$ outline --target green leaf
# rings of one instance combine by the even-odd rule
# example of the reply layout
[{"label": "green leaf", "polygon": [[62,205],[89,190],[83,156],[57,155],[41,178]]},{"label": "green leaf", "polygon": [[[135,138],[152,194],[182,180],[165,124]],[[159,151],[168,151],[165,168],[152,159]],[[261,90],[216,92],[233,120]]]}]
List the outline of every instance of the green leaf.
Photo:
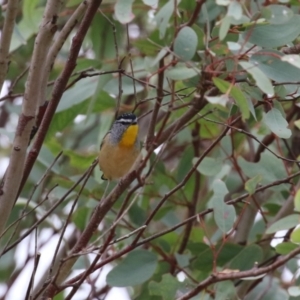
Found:
[{"label": "green leaf", "polygon": [[175,54],[179,56],[182,60],[186,61],[191,60],[194,56],[195,55],[198,43],[198,39],[197,35],[194,30],[190,27],[183,27],[179,32],[175,39],[174,44],[174,50]]},{"label": "green leaf", "polygon": [[269,48],[273,48],[285,45],[293,41],[299,36],[300,32],[299,22],[300,22],[300,15],[294,15],[291,19],[283,24],[256,24],[245,31],[242,37],[249,42],[256,45]]},{"label": "green leaf", "polygon": [[252,55],[249,61],[254,64],[267,76],[271,79],[279,83],[286,82],[297,82],[300,77],[300,69],[294,66],[289,63],[281,60],[284,54],[278,51],[272,50],[261,50]]},{"label": "green leaf", "polygon": [[178,264],[181,268],[184,268],[188,266],[189,264],[190,255],[184,254],[175,253],[175,257]]},{"label": "green leaf", "polygon": [[74,152],[73,150],[65,149],[64,152],[64,154],[70,158],[70,164],[74,167],[80,169],[84,169],[88,168],[96,157],[96,155],[94,154],[89,154],[91,155],[86,154],[82,154]]},{"label": "green leaf", "polygon": [[234,54],[238,53],[241,49],[242,48],[240,44],[239,43],[227,41],[226,44],[227,42],[228,49],[234,53]]},{"label": "green leaf", "polygon": [[218,5],[227,6],[230,4],[230,0],[216,0],[216,2]]},{"label": "green leaf", "polygon": [[134,0],[117,0],[116,4],[115,5],[115,14],[116,18],[120,23],[125,24],[126,24],[132,21],[134,17],[134,15],[132,12],[132,5]]},{"label": "green leaf", "polygon": [[[104,17],[100,14],[96,14],[92,22],[92,26],[90,28],[89,33],[91,41],[93,45],[93,51],[96,58],[102,60],[105,69],[108,70],[108,65],[106,59],[115,59],[116,57],[115,40],[114,35],[117,41],[121,41],[123,37],[125,26],[118,22],[114,22],[114,28],[112,25],[109,18],[108,19]],[[99,39],[100,36],[104,38]]]},{"label": "green leaf", "polygon": [[[208,176],[213,176],[217,174],[221,171],[222,167],[222,161],[219,159],[217,159],[209,157],[205,157],[197,168],[198,171],[202,174]],[[193,158],[193,164],[195,164],[197,162],[198,158]]]},{"label": "green leaf", "polygon": [[294,120],[294,124],[299,130],[300,128],[300,119],[295,121]]},{"label": "green leaf", "polygon": [[37,7],[39,1],[35,0],[34,1],[28,0],[23,0],[23,7],[22,14],[23,12],[23,17],[19,23],[15,24],[11,41],[9,49],[10,53],[14,51],[23,45],[26,45],[28,41],[34,34],[38,32],[39,28],[39,25],[41,22],[44,11],[43,12],[43,7]]},{"label": "green leaf", "polygon": [[271,131],[279,137],[285,139],[290,138],[291,134],[292,134],[291,130],[287,128],[288,124],[288,123],[284,118],[279,110],[275,108],[273,108],[266,114],[265,114],[263,118],[263,122],[268,126]]},{"label": "green leaf", "polygon": [[122,262],[110,271],[107,275],[106,280],[107,284],[117,287],[122,287],[133,286],[141,284],[150,279],[154,272],[157,266],[157,257],[154,253],[144,250],[134,250],[125,257]]},{"label": "green leaf", "polygon": [[[64,131],[63,130],[74,121],[75,117],[81,114],[86,114],[90,103],[90,99],[88,99],[78,104],[70,107],[71,108],[66,109],[55,114],[47,134],[47,140],[52,137],[58,132]],[[114,99],[105,92],[101,91],[97,96],[92,109],[92,112],[99,112],[104,110],[110,108],[114,107],[115,103]]]},{"label": "green leaf", "polygon": [[300,212],[300,189],[298,189],[295,196],[294,201],[294,210],[298,212]]},{"label": "green leaf", "polygon": [[208,99],[206,100],[212,104],[218,104],[224,107],[226,107],[227,102],[228,104],[229,98],[228,96],[224,94],[225,95],[215,96],[207,96],[206,94],[205,98]]},{"label": "green leaf", "polygon": [[232,299],[236,299],[236,289],[232,281],[226,280],[228,281],[219,282],[215,285],[215,289],[216,293],[214,299],[217,300]]},{"label": "green leaf", "polygon": [[248,62],[242,61],[243,62],[239,62],[239,63],[245,71],[246,70],[249,74],[251,74],[256,84],[263,92],[267,94],[274,95],[274,89],[272,84],[268,77],[256,66],[253,64]]},{"label": "green leaf", "polygon": [[[202,243],[189,243],[188,248],[191,252],[193,254],[197,256],[197,259],[193,263],[194,268],[203,272],[207,272],[212,270],[213,261],[214,259],[212,251],[206,244]],[[226,243],[225,245],[222,245],[217,257],[217,266],[223,266],[235,257],[243,248],[243,246],[238,245],[230,243]],[[219,249],[220,245],[216,245],[216,249]]]},{"label": "green leaf", "polygon": [[193,88],[198,87],[200,82],[200,77],[201,79],[200,75],[197,75],[190,78],[187,78],[187,79],[183,81],[183,83],[186,87],[190,87]]},{"label": "green leaf", "polygon": [[221,24],[219,31],[219,38],[221,41],[224,40],[227,35],[228,31],[230,27],[231,16],[230,18],[230,16],[226,16],[222,19]]},{"label": "green leaf", "polygon": [[[257,163],[247,162],[244,158],[240,157],[238,159],[238,163],[243,172],[250,178],[252,178],[260,174],[262,177],[261,183],[264,185],[283,178],[287,176],[285,167],[284,166],[282,160],[278,159],[272,154],[267,152],[261,154],[260,161]],[[285,184],[280,185],[272,187],[273,190],[280,191],[284,190],[289,190],[289,185]]]},{"label": "green leaf", "polygon": [[[217,19],[221,13],[226,14],[226,12],[225,8],[220,6],[221,5],[216,5],[217,2],[215,1],[206,1],[200,12],[198,21],[204,28],[203,24],[208,24],[206,23],[211,22]],[[230,0],[219,0],[222,1],[226,1],[228,4],[229,6]],[[193,3],[189,1],[187,1],[185,2],[191,3]]]},{"label": "green leaf", "polygon": [[289,21],[294,15],[293,11],[285,5],[269,5],[267,6],[262,8],[261,12],[262,16],[270,22],[270,24],[283,24]]},{"label": "green leaf", "polygon": [[242,91],[237,87],[228,82],[216,77],[213,77],[213,81],[215,85],[221,92],[225,94],[229,94],[236,102],[236,103],[240,109],[242,114],[242,117],[244,120],[249,118],[250,116],[250,112],[246,98]]},{"label": "green leaf", "polygon": [[288,286],[288,291],[289,295],[293,297],[297,297],[300,296],[300,287],[298,286],[290,286],[289,288]]},{"label": "green leaf", "polygon": [[[135,82],[130,78],[126,77],[122,77],[122,95],[126,96],[129,95],[133,95],[135,92],[138,93],[144,90],[144,86],[139,83],[135,81]],[[119,79],[117,78],[113,78],[105,85],[103,89],[109,94],[112,94],[117,96],[119,93]],[[134,90],[134,86],[135,84],[135,88]]]},{"label": "green leaf", "polygon": [[281,58],[281,60],[289,63],[294,66],[298,68],[300,68],[300,59],[299,55],[293,54],[289,55],[286,55]]},{"label": "green leaf", "polygon": [[148,56],[155,56],[159,50],[159,46],[158,45],[154,45],[150,40],[151,39],[136,39],[138,40],[134,40],[131,42],[133,46],[134,46],[142,53]]},{"label": "green leaf", "polygon": [[283,289],[280,281],[275,277],[265,276],[255,288],[251,290],[243,300],[252,300],[256,299],[267,300],[288,300],[289,296],[285,288]]},{"label": "green leaf", "polygon": [[241,19],[243,15],[243,10],[241,4],[237,1],[231,1],[228,7],[227,15],[237,20]]},{"label": "green leaf", "polygon": [[143,0],[143,3],[154,8],[156,8],[159,0]]},{"label": "green leaf", "polygon": [[254,177],[246,181],[245,186],[245,190],[247,190],[250,196],[251,195],[255,192],[255,191],[257,184],[261,182],[262,180],[262,176],[259,174]]},{"label": "green leaf", "polygon": [[165,35],[167,28],[169,25],[169,21],[174,11],[174,4],[173,0],[171,0],[165,4],[158,12],[155,17],[155,21],[156,21],[159,28],[160,38],[161,39],[163,39]]},{"label": "green leaf", "polygon": [[68,0],[66,4],[66,7],[70,7],[79,5],[82,1],[80,0]]},{"label": "green leaf", "polygon": [[216,249],[219,249],[220,246],[220,251],[218,251],[217,264],[219,266],[223,266],[233,259],[243,248],[242,246],[231,243],[226,243],[225,245],[221,245],[221,244],[222,243],[218,244]]},{"label": "green leaf", "polygon": [[206,49],[205,48],[205,38],[206,34],[204,32],[203,28],[196,24],[195,23],[192,27],[195,32],[197,35],[198,40],[197,49],[196,49],[197,51],[202,50]]},{"label": "green leaf", "polygon": [[165,75],[172,80],[183,80],[191,78],[199,74],[200,72],[197,70],[193,68],[189,68],[184,65],[177,64],[175,67],[168,68],[166,71]]},{"label": "green leaf", "polygon": [[129,208],[128,215],[131,221],[135,224],[139,226],[142,226],[146,220],[147,216],[146,211],[141,208],[140,206],[135,203]]},{"label": "green leaf", "polygon": [[209,246],[203,243],[190,243],[188,249],[197,257],[195,261],[193,261],[192,265],[194,269],[200,270],[203,272],[208,272],[212,270],[213,262],[213,253]]},{"label": "green leaf", "polygon": [[[38,161],[47,168],[52,164],[55,159],[55,157],[50,151],[47,147],[43,146],[37,158]],[[61,173],[61,169],[58,163],[56,163],[51,169],[51,171],[57,174],[59,174]]]},{"label": "green leaf", "polygon": [[23,17],[24,21],[30,26],[31,26],[33,30],[37,30],[38,28],[38,26],[42,18],[42,15],[40,14],[41,10],[36,7],[38,6],[40,1],[38,0],[24,0],[23,3],[23,11],[22,9]]},{"label": "green leaf", "polygon": [[298,214],[292,214],[281,219],[272,224],[271,225],[266,231],[266,234],[272,234],[278,232],[276,231],[285,230],[292,228],[296,226],[300,223],[300,219]]},{"label": "green leaf", "polygon": [[230,205],[228,205],[224,202],[224,198],[225,196],[228,192],[227,188],[224,182],[220,180],[216,180],[213,184],[213,191],[214,193],[212,199],[211,197],[211,202],[213,206],[214,214],[214,219],[218,227],[224,234],[229,231],[232,227],[234,223],[236,215],[234,207]]},{"label": "green leaf", "polygon": [[299,244],[300,242],[300,227],[296,228],[292,231],[290,238],[293,243],[295,243]]},{"label": "green leaf", "polygon": [[[83,71],[88,69],[92,67],[93,69],[100,70],[102,65],[102,61],[97,59],[79,58],[78,58],[76,62],[76,67],[74,70],[74,72]],[[101,77],[105,76],[106,75],[101,75]],[[100,77],[99,75],[98,78]]]},{"label": "green leaf", "polygon": [[152,281],[148,284],[150,295],[156,296],[154,295],[161,296],[161,299],[168,300],[173,300],[175,299],[176,291],[181,287],[181,283],[175,278],[172,275],[168,274],[164,274],[160,283]]},{"label": "green leaf", "polygon": [[78,82],[71,88],[66,91],[63,95],[61,100],[57,108],[56,113],[66,110],[82,102],[92,96],[95,92],[97,87],[98,79],[97,77],[86,77],[88,78],[84,78]]},{"label": "green leaf", "polygon": [[289,254],[289,253],[299,247],[297,246],[299,245],[289,242],[282,242],[284,243],[277,244],[275,247],[275,249],[278,254],[285,255]]},{"label": "green leaf", "polygon": [[235,257],[233,259],[230,264],[230,269],[238,270],[243,271],[251,269],[255,266],[255,264],[260,262],[263,258],[263,253],[262,249],[258,245],[254,244],[247,246]]},{"label": "green leaf", "polygon": [[72,219],[77,228],[81,230],[82,232],[85,228],[88,220],[88,214],[89,216],[90,209],[86,207],[80,207],[79,209],[78,207],[74,213],[73,212]]},{"label": "green leaf", "polygon": [[184,152],[179,162],[179,164],[177,170],[177,180],[180,182],[187,174],[190,170],[192,166],[192,162],[191,159],[193,156],[193,148],[191,147],[187,147]]}]

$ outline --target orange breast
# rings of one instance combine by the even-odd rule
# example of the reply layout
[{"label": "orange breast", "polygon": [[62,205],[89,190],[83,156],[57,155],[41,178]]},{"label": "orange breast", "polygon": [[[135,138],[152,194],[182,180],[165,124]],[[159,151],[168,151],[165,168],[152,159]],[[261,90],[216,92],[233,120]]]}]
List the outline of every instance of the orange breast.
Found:
[{"label": "orange breast", "polygon": [[134,145],[136,141],[138,133],[138,125],[130,125],[126,131],[124,133],[120,142],[120,146],[125,147],[130,147]]},{"label": "orange breast", "polygon": [[99,154],[99,164],[100,168],[103,172],[105,178],[109,180],[118,179],[122,177],[128,173],[133,166],[139,154],[139,150],[134,147],[134,143],[129,146],[129,142],[118,146],[112,146],[105,143],[104,144]]}]

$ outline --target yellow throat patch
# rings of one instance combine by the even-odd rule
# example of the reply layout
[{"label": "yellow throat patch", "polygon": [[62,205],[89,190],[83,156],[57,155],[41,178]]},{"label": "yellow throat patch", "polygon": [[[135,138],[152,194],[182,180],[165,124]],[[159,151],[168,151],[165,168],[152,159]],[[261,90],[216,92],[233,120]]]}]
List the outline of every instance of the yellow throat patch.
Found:
[{"label": "yellow throat patch", "polygon": [[120,142],[120,146],[125,147],[129,147],[133,146],[137,138],[138,130],[138,125],[130,125],[124,133],[122,137]]}]

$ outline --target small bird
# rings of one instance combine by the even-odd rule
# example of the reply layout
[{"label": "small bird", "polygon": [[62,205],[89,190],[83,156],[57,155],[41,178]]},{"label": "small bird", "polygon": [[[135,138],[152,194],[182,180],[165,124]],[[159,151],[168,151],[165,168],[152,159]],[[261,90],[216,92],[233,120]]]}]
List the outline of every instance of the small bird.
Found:
[{"label": "small bird", "polygon": [[138,138],[138,132],[139,128],[137,122],[137,117],[132,113],[124,113],[117,118],[113,124],[112,127],[105,136],[100,146],[99,159],[100,170],[102,170],[103,174],[101,178],[109,181],[120,178],[127,174],[133,166],[140,152],[140,144]]}]

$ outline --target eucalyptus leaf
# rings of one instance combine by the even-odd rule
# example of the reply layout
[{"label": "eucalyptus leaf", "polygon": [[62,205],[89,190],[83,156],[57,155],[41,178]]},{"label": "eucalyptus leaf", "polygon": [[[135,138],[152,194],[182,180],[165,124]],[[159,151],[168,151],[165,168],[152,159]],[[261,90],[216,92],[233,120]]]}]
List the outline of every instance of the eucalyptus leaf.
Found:
[{"label": "eucalyptus leaf", "polygon": [[291,234],[290,238],[293,243],[295,243],[300,244],[300,227],[298,227],[294,229]]},{"label": "eucalyptus leaf", "polygon": [[[222,167],[222,163],[220,159],[216,159],[211,157],[205,157],[196,169],[202,174],[208,176],[213,176],[217,174],[221,171]],[[198,158],[194,158],[193,161],[194,165],[197,162]]]},{"label": "eucalyptus leaf", "polygon": [[227,188],[224,182],[220,180],[216,180],[213,184],[213,197],[211,198],[211,202],[213,206],[214,212],[214,219],[218,227],[224,234],[229,231],[232,227],[234,223],[236,215],[234,207],[230,205],[228,205],[224,202],[224,198],[225,196],[228,192]]},{"label": "eucalyptus leaf", "polygon": [[271,24],[283,24],[289,21],[294,15],[293,10],[288,7],[284,5],[280,5],[274,4],[273,5],[269,5],[265,7],[263,7],[262,12],[262,16],[267,19],[270,23]]},{"label": "eucalyptus leaf", "polygon": [[243,10],[240,2],[233,0],[235,1],[231,1],[228,7],[227,15],[237,20],[241,19],[243,12]]},{"label": "eucalyptus leaf", "polygon": [[216,300],[233,299],[236,297],[236,289],[232,281],[228,280],[227,281],[219,282],[215,285],[216,294],[214,299]]},{"label": "eucalyptus leaf", "polygon": [[247,100],[244,94],[239,88],[224,80],[216,77],[213,77],[213,81],[216,86],[222,93],[227,94],[229,93],[231,97],[233,97],[241,111],[243,119],[245,119],[249,118],[250,114],[249,106],[248,105]]},{"label": "eucalyptus leaf", "polygon": [[162,297],[160,298],[166,300],[171,300],[175,299],[176,291],[181,287],[181,283],[175,278],[169,274],[165,274],[162,276],[162,280],[159,282],[160,283],[151,281],[148,286],[150,294],[154,296],[154,295]]},{"label": "eucalyptus leaf", "polygon": [[300,15],[295,15],[286,22],[282,24],[255,24],[245,31],[243,35],[244,39],[253,44],[260,46],[269,48],[273,48],[285,45],[293,41],[299,36],[300,32],[299,22],[300,22]]},{"label": "eucalyptus leaf", "polygon": [[300,212],[300,189],[298,189],[295,196],[294,201],[294,206],[295,208],[294,207],[295,211],[296,211]]},{"label": "eucalyptus leaf", "polygon": [[239,63],[243,69],[247,71],[248,73],[252,75],[253,79],[254,79],[256,84],[263,92],[272,96],[273,94],[274,96],[274,89],[270,79],[256,66],[255,65],[248,62],[242,61],[243,62],[239,62]]},{"label": "eucalyptus leaf", "polygon": [[300,69],[292,65],[288,62],[281,60],[284,54],[278,51],[274,50],[261,50],[252,55],[249,61],[256,66],[270,79],[280,83],[285,82],[298,82],[300,77]]},{"label": "eucalyptus leaf", "polygon": [[143,0],[143,3],[152,7],[155,8],[157,7],[158,3],[159,0]]},{"label": "eucalyptus leaf", "polygon": [[282,230],[286,230],[292,228],[296,226],[300,223],[300,218],[298,214],[292,214],[281,219],[272,224],[271,225],[266,231],[266,234],[270,234],[275,233]]},{"label": "eucalyptus leaf", "polygon": [[282,138],[286,139],[290,138],[292,133],[290,129],[288,127],[287,129],[288,123],[283,117],[281,113],[278,109],[274,108],[272,108],[268,113],[264,115],[263,120],[264,123],[268,126],[271,131],[279,137]]},{"label": "eucalyptus leaf", "polygon": [[174,53],[179,56],[182,60],[187,61],[192,59],[196,52],[197,47],[198,43],[198,37],[195,31],[190,27],[183,27],[179,32],[175,39],[174,44]]},{"label": "eucalyptus leaf", "polygon": [[126,24],[132,21],[134,17],[133,13],[132,12],[132,5],[134,1],[135,0],[117,0],[116,4],[115,5],[115,14],[118,21],[123,24]]},{"label": "eucalyptus leaf", "polygon": [[135,286],[136,285],[141,284],[151,278],[157,266],[157,257],[154,253],[144,250],[134,250],[127,255],[119,265],[114,268],[107,274],[106,281],[108,285],[119,287]]},{"label": "eucalyptus leaf", "polygon": [[292,54],[290,55],[286,55],[282,57],[281,56],[281,60],[289,63],[294,66],[298,68],[300,68],[300,59],[299,55]]},{"label": "eucalyptus leaf", "polygon": [[278,244],[277,244],[275,248],[275,249],[278,254],[285,255],[289,254],[289,253],[299,247],[298,246],[298,245],[294,243],[288,242],[283,242]]},{"label": "eucalyptus leaf", "polygon": [[[261,181],[262,185],[268,184],[274,181],[279,180],[287,176],[285,167],[282,161],[273,155],[269,153],[262,153],[259,163],[254,163],[246,161],[244,158],[240,157],[238,158],[238,162],[239,166],[244,173],[250,178],[252,178],[258,175],[262,176]],[[272,187],[272,190],[280,191],[285,190],[289,190],[289,185],[285,184],[280,184],[282,185]]]},{"label": "eucalyptus leaf", "polygon": [[255,191],[257,184],[259,184],[262,180],[262,176],[259,174],[257,174],[257,175],[250,179],[246,181],[245,185],[245,189],[249,192],[249,195],[252,195]]},{"label": "eucalyptus leaf", "polygon": [[191,78],[197,75],[199,72],[198,70],[193,68],[189,68],[185,66],[179,65],[176,66],[168,69],[167,69],[166,73],[166,77],[167,77],[173,80],[183,80]]},{"label": "eucalyptus leaf", "polygon": [[[134,81],[130,78],[126,77],[122,77],[122,95],[126,96],[127,95],[131,95],[135,93],[135,92],[138,93],[144,90],[144,86],[139,83],[135,81]],[[119,79],[117,78],[112,78],[111,80],[107,82],[103,89],[108,93],[117,96],[119,93]],[[135,85],[135,89],[134,87]]]},{"label": "eucalyptus leaf", "polygon": [[233,269],[243,271],[251,269],[255,267],[256,263],[260,263],[263,258],[263,252],[261,248],[257,245],[254,244],[244,247],[244,249],[231,261],[230,265],[230,269]]},{"label": "eucalyptus leaf", "polygon": [[219,31],[219,38],[221,41],[224,40],[227,35],[228,31],[230,27],[231,21],[231,17],[229,16],[225,16],[221,22],[221,23]]},{"label": "eucalyptus leaf", "polygon": [[269,276],[265,276],[254,289],[249,292],[244,299],[244,300],[248,300],[259,299],[263,294],[263,300],[288,300],[289,296],[286,290],[281,286],[279,281],[278,278],[272,278],[272,280]]},{"label": "eucalyptus leaf", "polygon": [[158,25],[161,39],[164,38],[168,25],[170,19],[174,11],[174,4],[173,0],[169,0],[158,12],[155,17],[155,19]]},{"label": "eucalyptus leaf", "polygon": [[300,287],[298,286],[290,286],[289,288],[288,286],[288,291],[289,295],[293,297],[297,297],[300,296]]}]

